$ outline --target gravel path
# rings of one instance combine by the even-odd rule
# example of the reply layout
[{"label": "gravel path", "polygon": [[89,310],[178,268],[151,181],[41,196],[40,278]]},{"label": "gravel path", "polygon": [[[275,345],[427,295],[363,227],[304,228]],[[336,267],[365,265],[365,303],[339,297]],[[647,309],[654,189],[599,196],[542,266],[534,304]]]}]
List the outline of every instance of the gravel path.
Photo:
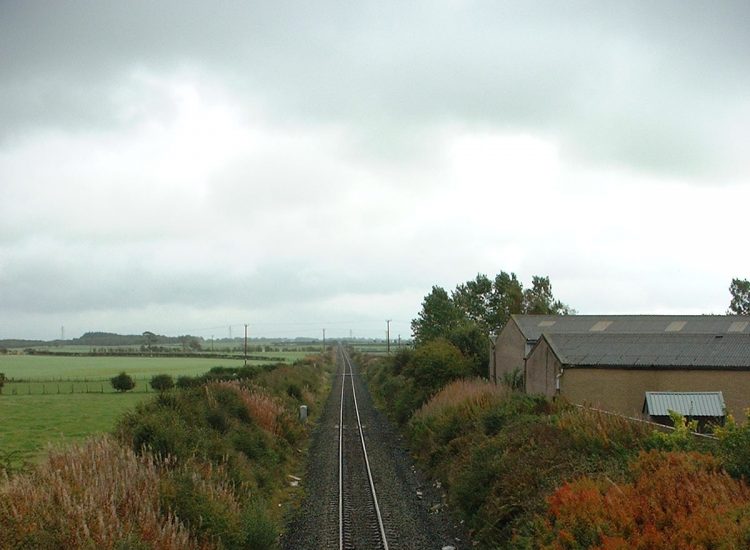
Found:
[{"label": "gravel path", "polygon": [[[353,378],[371,468],[390,549],[425,550],[441,549],[445,547],[469,548],[468,539],[450,517],[444,505],[444,496],[440,490],[423,479],[404,448],[402,439],[387,419],[375,409],[365,385],[354,366]],[[338,508],[338,428],[343,364],[340,363],[331,392],[314,434],[309,451],[308,469],[302,483],[306,491],[306,497],[301,507],[289,523],[286,535],[282,541],[282,549],[290,550],[338,549],[339,541]],[[345,498],[345,514],[347,521],[355,523],[372,503],[367,502],[366,491],[355,491]],[[347,541],[347,548],[367,549],[381,547],[364,533],[361,540]],[[345,432],[355,432],[356,427],[345,419],[344,424]]]}]

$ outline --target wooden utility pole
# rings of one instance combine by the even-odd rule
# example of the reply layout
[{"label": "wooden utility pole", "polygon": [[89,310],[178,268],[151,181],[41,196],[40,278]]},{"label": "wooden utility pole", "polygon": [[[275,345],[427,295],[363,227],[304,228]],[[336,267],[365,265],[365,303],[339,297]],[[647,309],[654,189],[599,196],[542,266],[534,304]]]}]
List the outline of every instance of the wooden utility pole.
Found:
[{"label": "wooden utility pole", "polygon": [[246,368],[247,364],[247,334],[248,324],[244,324],[244,365]]},{"label": "wooden utility pole", "polygon": [[322,329],[323,337],[323,352],[325,352],[326,348],[326,329],[324,328]]},{"label": "wooden utility pole", "polygon": [[387,326],[386,336],[387,342],[387,354],[390,354],[390,326],[391,320],[389,319],[390,320],[386,320]]}]

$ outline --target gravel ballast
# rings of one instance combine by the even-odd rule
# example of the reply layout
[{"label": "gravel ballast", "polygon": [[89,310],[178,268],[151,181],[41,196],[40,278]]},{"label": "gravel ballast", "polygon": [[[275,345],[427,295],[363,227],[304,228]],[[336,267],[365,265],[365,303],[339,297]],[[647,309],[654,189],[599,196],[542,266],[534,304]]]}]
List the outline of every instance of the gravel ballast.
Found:
[{"label": "gravel ballast", "polygon": [[[443,492],[419,473],[403,444],[403,440],[386,417],[375,408],[363,380],[358,375],[357,366],[353,364],[353,375],[363,432],[383,522],[388,538],[389,548],[411,550],[453,548],[459,549],[471,547],[460,527],[449,515]],[[333,381],[332,389],[313,435],[309,451],[307,472],[301,481],[306,493],[304,501],[289,522],[280,546],[286,550],[335,549],[339,547],[338,473],[339,409],[341,394],[343,364],[339,353],[339,370]],[[363,540],[347,541],[346,547],[366,549],[383,547],[371,539],[363,536]],[[372,506],[363,496],[351,496],[356,509],[358,498],[362,510]],[[345,418],[344,429],[354,432],[357,427]],[[346,376],[347,390],[350,394],[349,380]],[[359,514],[355,511],[351,518],[357,518]],[[354,437],[344,439],[354,441]]]}]

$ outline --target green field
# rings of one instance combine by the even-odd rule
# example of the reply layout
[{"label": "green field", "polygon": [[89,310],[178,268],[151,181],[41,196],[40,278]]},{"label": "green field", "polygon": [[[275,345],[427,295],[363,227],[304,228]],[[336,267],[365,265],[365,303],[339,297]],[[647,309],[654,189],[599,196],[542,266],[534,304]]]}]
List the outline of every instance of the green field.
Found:
[{"label": "green field", "polygon": [[[138,403],[154,395],[147,383],[153,375],[164,373],[174,376],[201,374],[216,366],[235,367],[243,365],[243,360],[209,358],[86,357],[27,355],[0,355],[0,372],[5,373],[7,380],[0,396],[0,460],[9,453],[13,454],[15,463],[38,460],[49,443],[57,444],[77,440],[92,434],[111,430],[120,416]],[[113,391],[108,379],[124,370],[136,379],[136,389],[122,395]],[[293,360],[306,354],[301,352],[268,352],[268,362]]]},{"label": "green field", "polygon": [[[243,361],[238,359],[159,357],[79,356],[8,355],[0,355],[0,370],[9,379],[58,380],[74,379],[83,380],[105,380],[123,371],[135,377],[151,376],[155,374],[190,375],[201,374],[216,366],[233,367],[242,366]],[[280,361],[291,361],[307,354],[300,352],[276,352],[264,354],[269,357],[267,361],[254,360],[247,362],[253,364]]]},{"label": "green field", "polygon": [[104,394],[34,395],[0,396],[0,453],[13,453],[13,462],[17,464],[24,461],[34,461],[42,455],[49,443],[58,444],[78,440],[92,434],[111,430],[120,416],[140,402],[151,397],[153,394],[140,393]]}]

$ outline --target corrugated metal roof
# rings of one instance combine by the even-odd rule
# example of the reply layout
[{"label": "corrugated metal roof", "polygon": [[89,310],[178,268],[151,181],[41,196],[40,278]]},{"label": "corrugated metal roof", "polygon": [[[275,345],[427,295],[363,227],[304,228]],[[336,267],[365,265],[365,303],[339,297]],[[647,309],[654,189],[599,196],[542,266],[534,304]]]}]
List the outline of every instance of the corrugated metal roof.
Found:
[{"label": "corrugated metal roof", "polygon": [[750,334],[750,320],[747,316],[725,315],[564,315],[525,315],[518,314],[511,316],[527,340],[537,340],[543,332],[556,333],[576,333],[595,332],[627,334],[661,334],[667,332],[678,332],[682,334],[726,334],[731,333]]},{"label": "corrugated metal roof", "polygon": [[697,417],[721,417],[725,415],[725,406],[722,391],[714,392],[645,392],[645,399],[643,411],[652,416],[668,416],[670,411],[678,412],[684,416]]},{"label": "corrugated metal roof", "polygon": [[694,369],[713,368],[750,369],[750,335],[742,334],[715,335],[674,333],[648,334],[619,334],[597,333],[573,334],[545,334],[544,337],[562,364],[566,366],[583,366],[634,368],[646,368],[651,367],[674,368],[686,367]]}]

